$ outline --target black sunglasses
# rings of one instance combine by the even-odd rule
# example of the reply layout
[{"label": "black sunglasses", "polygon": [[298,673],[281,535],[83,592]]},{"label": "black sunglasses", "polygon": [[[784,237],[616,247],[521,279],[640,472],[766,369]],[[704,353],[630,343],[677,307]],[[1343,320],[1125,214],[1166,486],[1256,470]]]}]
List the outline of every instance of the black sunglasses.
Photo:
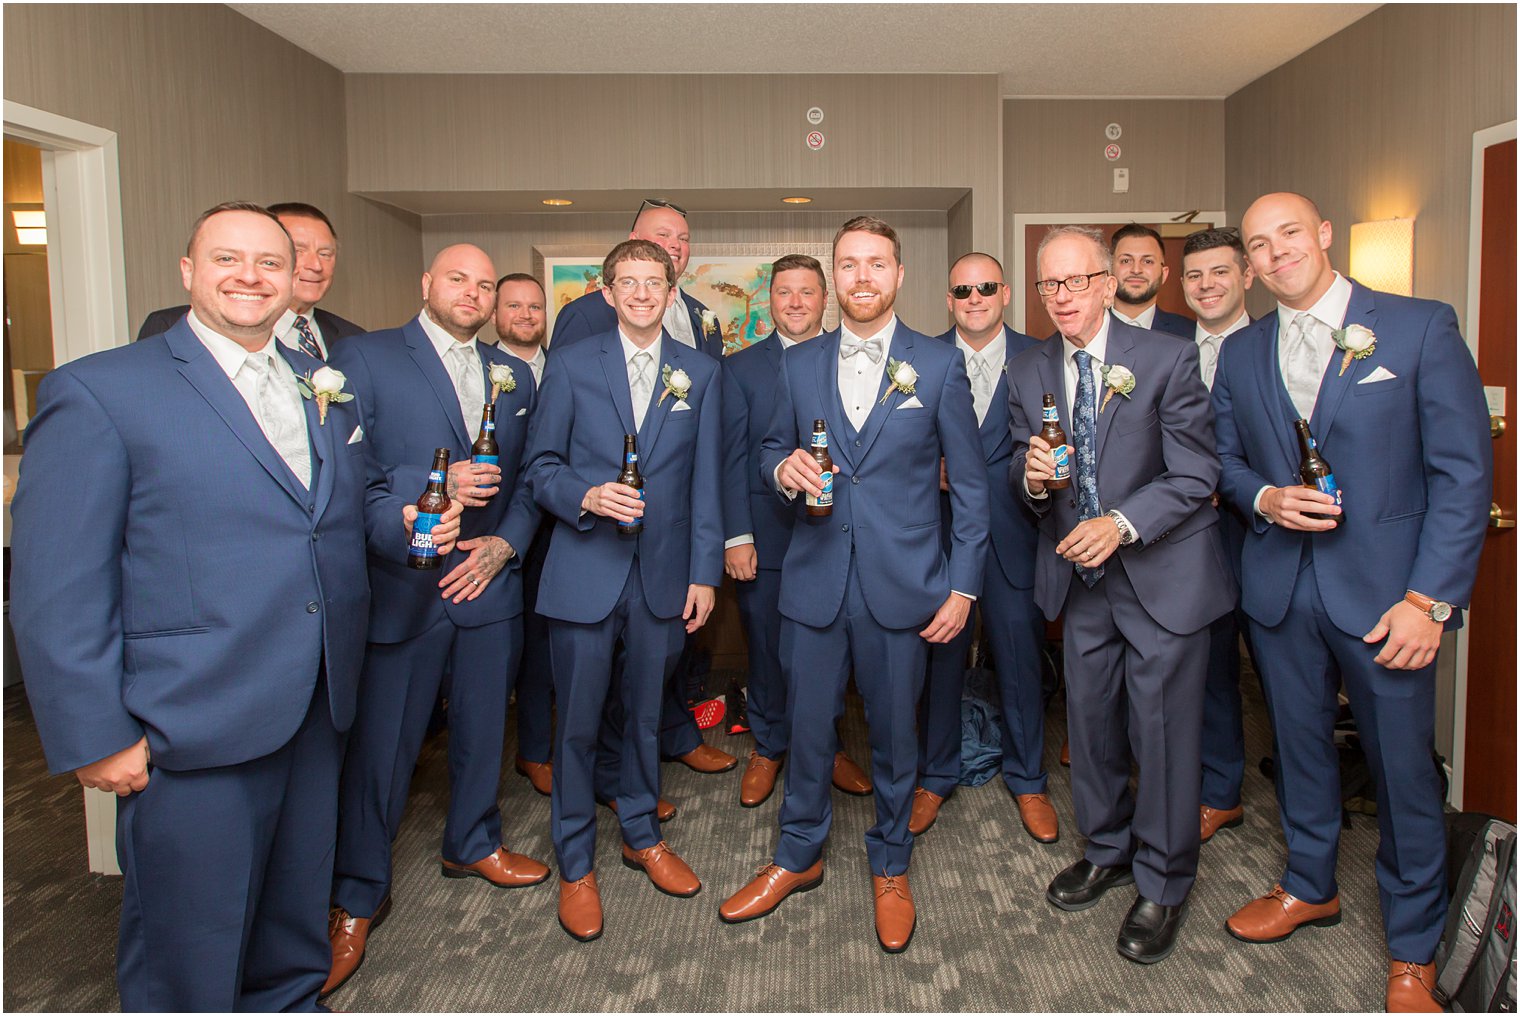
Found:
[{"label": "black sunglasses", "polygon": [[984,298],[989,298],[995,295],[1004,284],[996,281],[985,281],[972,285],[956,285],[949,288],[950,295],[957,300],[965,300],[969,298],[973,289]]},{"label": "black sunglasses", "polygon": [[676,212],[684,218],[688,215],[685,209],[672,203],[659,199],[646,199],[642,201],[635,215],[635,219],[630,227],[630,233],[636,227],[639,216],[646,207],[667,208]]}]

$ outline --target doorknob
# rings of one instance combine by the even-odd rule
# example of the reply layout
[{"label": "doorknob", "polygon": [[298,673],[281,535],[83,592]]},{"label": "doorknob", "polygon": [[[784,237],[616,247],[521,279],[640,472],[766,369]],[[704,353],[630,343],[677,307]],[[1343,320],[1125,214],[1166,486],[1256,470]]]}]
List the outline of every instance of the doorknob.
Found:
[{"label": "doorknob", "polygon": [[1505,518],[1502,509],[1495,503],[1491,503],[1491,509],[1489,519],[1489,527],[1496,529],[1511,529],[1516,527],[1516,520]]},{"label": "doorknob", "polygon": [[1505,433],[1506,427],[1506,422],[1504,417],[1495,415],[1490,415],[1491,437],[1497,439]]}]

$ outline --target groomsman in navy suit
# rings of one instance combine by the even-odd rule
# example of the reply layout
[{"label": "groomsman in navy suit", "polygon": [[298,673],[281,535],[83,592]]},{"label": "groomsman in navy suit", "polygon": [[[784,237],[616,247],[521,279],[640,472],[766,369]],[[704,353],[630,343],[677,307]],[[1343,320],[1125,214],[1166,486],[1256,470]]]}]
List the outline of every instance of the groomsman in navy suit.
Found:
[{"label": "groomsman in navy suit", "polygon": [[[1044,620],[1033,600],[1037,529],[1015,495],[1009,477],[1013,443],[1009,428],[1006,364],[1039,342],[1006,326],[1002,318],[1010,297],[1000,262],[988,254],[973,253],[962,256],[951,268],[947,304],[956,326],[938,338],[957,349],[965,360],[979,426],[978,443],[985,465],[992,514],[981,598],[978,604],[998,679],[1001,700],[1002,774],[1028,834],[1041,843],[1054,843],[1060,834],[1057,817],[1046,793],[1047,776],[1043,762],[1044,709],[1041,684]],[[916,836],[928,831],[959,780],[962,742],[961,699],[964,674],[974,628],[970,622],[953,641],[931,647],[928,674],[919,716],[920,772],[908,829]],[[943,543],[948,554],[954,526],[953,505],[947,493],[942,493]]]},{"label": "groomsman in navy suit", "polygon": [[1159,233],[1147,226],[1131,223],[1116,231],[1110,242],[1117,284],[1112,310],[1121,322],[1132,326],[1160,331],[1186,338],[1193,336],[1193,322],[1184,316],[1160,309],[1157,305],[1158,293],[1170,274],[1165,261],[1164,246]]},{"label": "groomsman in navy suit", "polygon": [[[1225,344],[1213,392],[1224,471],[1221,492],[1250,521],[1242,562],[1244,607],[1274,729],[1278,796],[1288,856],[1286,870],[1267,895],[1244,906],[1226,924],[1233,936],[1249,942],[1280,941],[1304,924],[1333,925],[1341,918],[1335,873],[1341,811],[1337,756],[1332,737],[1339,688],[1344,684],[1377,788],[1380,841],[1376,869],[1389,961],[1386,1010],[1437,1012],[1433,958],[1447,914],[1445,832],[1440,782],[1434,765],[1435,659],[1443,631],[1457,627],[1473,586],[1491,504],[1492,449],[1482,385],[1451,306],[1369,290],[1333,270],[1328,255],[1333,230],[1309,198],[1278,192],[1258,199],[1241,219],[1245,245],[1254,273],[1277,300],[1277,308]],[[1306,419],[1322,454],[1334,467],[1341,500],[1300,484],[1294,419]]]},{"label": "groomsman in navy suit", "polygon": [[[1074,812],[1087,844],[1082,858],[1056,876],[1046,892],[1050,904],[1072,912],[1094,906],[1109,888],[1134,883],[1138,892],[1117,936],[1118,952],[1137,963],[1159,963],[1174,949],[1196,872],[1203,689],[1208,655],[1208,624],[1232,607],[1236,598],[1211,501],[1219,476],[1207,390],[1199,374],[1197,347],[1189,340],[1124,324],[1106,310],[1117,286],[1109,251],[1097,230],[1069,225],[1050,230],[1037,249],[1037,288],[1060,336],[1020,355],[1008,368],[1011,427],[1017,443],[1012,469],[1040,523],[1035,599],[1051,621],[1063,614]],[[1053,492],[1045,485],[1056,476],[1051,447],[1038,435],[1044,394],[1054,394],[1070,447],[1070,486]],[[1129,790],[1132,758],[1140,770],[1137,789]]]},{"label": "groomsman in navy suit", "polygon": [[[773,263],[769,297],[775,333],[728,358],[724,364],[724,474],[725,572],[735,580],[738,604],[748,643],[748,715],[755,742],[740,784],[740,805],[755,808],[771,796],[788,744],[786,685],[780,655],[780,571],[796,516],[795,505],[778,501],[773,487],[759,474],[761,443],[772,416],[783,351],[820,335],[828,288],[821,263],[806,254],[788,254]],[[854,762],[839,750],[834,759],[833,786],[860,797],[871,792],[869,780]]]},{"label": "groomsman in navy suit", "polygon": [[[845,223],[833,239],[834,283],[843,316],[842,328],[784,353],[772,421],[762,444],[760,474],[798,513],[797,494],[822,495],[821,470],[809,451],[816,420],[825,420],[834,466],[830,517],[797,516],[781,573],[782,657],[790,696],[791,728],[786,793],[780,812],[780,840],[772,862],[720,908],[720,918],[731,923],[766,916],[791,892],[808,891],[823,880],[822,854],[832,818],[829,783],[846,683],[853,667],[869,725],[877,820],[865,836],[873,882],[877,942],[889,953],[907,948],[917,923],[907,873],[913,842],[908,826],[917,767],[915,716],[931,644],[950,642],[962,629],[981,587],[987,540],[987,481],[963,358],[954,349],[904,326],[891,311],[904,274],[898,237],[886,222],[862,215]],[[944,457],[955,519],[948,558],[940,544],[940,457]]]},{"label": "groomsman in navy suit", "polygon": [[[708,621],[722,575],[721,444],[721,381],[717,362],[677,342],[661,326],[666,310],[675,299],[676,271],[666,251],[648,241],[626,240],[605,259],[603,297],[615,309],[617,327],[552,354],[545,373],[542,410],[534,420],[529,442],[530,480],[535,498],[557,521],[539,590],[538,611],[548,618],[558,714],[552,801],[552,829],[560,875],[559,923],[569,935],[586,942],[602,934],[603,916],[594,866],[596,828],[594,770],[598,731],[609,696],[620,699],[622,720],[616,803],[623,838],[622,863],[645,872],[658,890],[685,898],[700,892],[701,881],[661,837],[656,811],[659,789],[659,725],[661,694],[687,637]],[[643,492],[619,482],[626,435],[635,435]],[[625,649],[622,671],[614,678],[613,656],[619,640]],[[643,528],[632,535],[620,529],[636,522]]]},{"label": "groomsman in navy suit", "polygon": [[[369,598],[363,567],[365,526],[387,526],[404,541],[416,510],[399,502],[366,517],[363,406],[332,374],[317,374],[317,389],[349,397],[320,407],[297,383],[322,365],[275,340],[271,329],[290,301],[296,257],[290,237],[272,214],[256,205],[229,202],[198,219],[180,267],[192,309],[163,335],[60,365],[43,381],[15,496],[11,611],[29,699],[51,770],[118,795],[117,852],[125,875],[117,963],[122,1008],[137,1011],[314,1011],[328,963],[325,898],[331,875],[343,733],[353,721]],[[443,553],[453,544],[458,512],[432,531]]]},{"label": "groomsman in navy suit", "polygon": [[[1220,829],[1238,827],[1243,821],[1241,794],[1245,760],[1240,680],[1240,639],[1245,627],[1245,615],[1238,607],[1211,623],[1208,672],[1206,680],[1201,753],[1203,771],[1200,814],[1200,842],[1208,842]],[[1237,229],[1207,229],[1189,234],[1184,243],[1182,262],[1184,298],[1197,317],[1193,338],[1199,351],[1201,377],[1211,390],[1225,338],[1251,324],[1243,304],[1253,279]],[[1245,529],[1240,515],[1216,494],[1213,501],[1220,514],[1221,533],[1234,579],[1240,584],[1240,561]]]},{"label": "groomsman in navy suit", "polygon": [[[435,448],[449,449],[448,494],[464,506],[458,549],[468,553],[439,571],[414,570],[407,565],[408,542],[395,526],[370,527],[368,565],[373,596],[359,712],[344,763],[335,874],[332,887],[332,968],[323,993],[333,991],[359,969],[370,933],[389,912],[393,841],[399,830],[413,771],[445,670],[449,671],[449,804],[442,839],[441,874],[450,878],[479,878],[496,888],[519,888],[545,881],[546,865],[504,848],[498,790],[508,700],[522,646],[520,553],[533,539],[540,515],[521,476],[524,443],[536,399],[532,374],[522,362],[474,339],[494,311],[496,272],[485,252],[468,244],[440,250],[422,278],[423,309],[402,328],[379,331],[336,349],[333,363],[348,375],[362,402],[372,505],[391,506],[426,488]],[[493,401],[498,463],[471,462],[485,407]]]}]

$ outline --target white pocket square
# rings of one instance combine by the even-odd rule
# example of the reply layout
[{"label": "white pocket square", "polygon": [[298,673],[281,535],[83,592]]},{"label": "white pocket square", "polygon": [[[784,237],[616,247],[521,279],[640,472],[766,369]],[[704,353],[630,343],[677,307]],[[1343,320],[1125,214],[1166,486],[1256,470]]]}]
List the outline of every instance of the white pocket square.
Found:
[{"label": "white pocket square", "polygon": [[347,442],[347,444],[351,444],[358,443],[363,440],[362,424],[355,428]]},{"label": "white pocket square", "polygon": [[678,400],[672,407],[671,411],[672,413],[684,411],[689,411],[691,408],[687,402],[683,400]]},{"label": "white pocket square", "polygon": [[1375,370],[1365,377],[1357,382],[1358,385],[1367,384],[1396,379],[1397,376],[1383,366],[1379,366]]},{"label": "white pocket square", "polygon": [[527,407],[523,407],[514,415],[519,417],[527,415]]},{"label": "white pocket square", "polygon": [[902,409],[925,408],[920,400],[915,395],[906,401],[900,404],[897,408]]}]

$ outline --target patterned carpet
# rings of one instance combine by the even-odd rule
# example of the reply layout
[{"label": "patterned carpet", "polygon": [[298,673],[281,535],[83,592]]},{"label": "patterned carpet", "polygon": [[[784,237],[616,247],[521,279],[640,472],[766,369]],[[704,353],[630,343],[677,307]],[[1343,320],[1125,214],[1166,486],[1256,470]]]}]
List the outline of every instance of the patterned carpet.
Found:
[{"label": "patterned carpet", "polygon": [[[443,880],[436,861],[447,783],[443,737],[427,743],[396,849],[395,909],[371,943],[365,966],[328,1003],[343,1011],[1380,1011],[1386,966],[1372,865],[1377,838],[1374,819],[1358,815],[1342,839],[1341,890],[1345,921],[1334,929],[1307,929],[1283,943],[1250,947],[1227,936],[1222,923],[1241,903],[1269,888],[1284,863],[1272,788],[1255,768],[1270,742],[1254,678],[1244,681],[1247,720],[1246,823],[1207,844],[1177,953],[1156,967],[1140,967],[1117,956],[1114,936],[1133,897],[1121,889],[1083,913],[1057,912],[1042,897],[1050,877],[1078,856],[1067,771],[1055,764],[1065,726],[1058,701],[1047,721],[1050,791],[1064,828],[1060,843],[1044,847],[1027,838],[1001,780],[958,791],[915,850],[911,875],[920,924],[910,949],[889,957],[874,944],[869,876],[862,837],[873,818],[873,800],[834,795],[835,821],[823,885],[762,920],[730,927],[717,921],[718,903],[746,882],[774,845],[780,793],[756,810],[737,806],[739,771],[704,777],[674,763],[664,767],[665,793],[682,810],[665,828],[670,842],[706,882],[695,899],[667,898],[619,862],[617,825],[603,811],[597,847],[607,933],[595,943],[577,944],[557,927],[555,884],[500,893],[475,880]],[[113,971],[120,879],[86,874],[79,789],[72,779],[47,777],[25,697],[14,687],[4,696],[4,1007],[8,1010],[102,1011],[118,1007]],[[508,769],[501,784],[509,847],[552,862],[548,802]],[[847,750],[864,762],[865,734],[859,700],[851,699],[844,729]],[[750,739],[709,733],[712,744],[746,755]]]}]

